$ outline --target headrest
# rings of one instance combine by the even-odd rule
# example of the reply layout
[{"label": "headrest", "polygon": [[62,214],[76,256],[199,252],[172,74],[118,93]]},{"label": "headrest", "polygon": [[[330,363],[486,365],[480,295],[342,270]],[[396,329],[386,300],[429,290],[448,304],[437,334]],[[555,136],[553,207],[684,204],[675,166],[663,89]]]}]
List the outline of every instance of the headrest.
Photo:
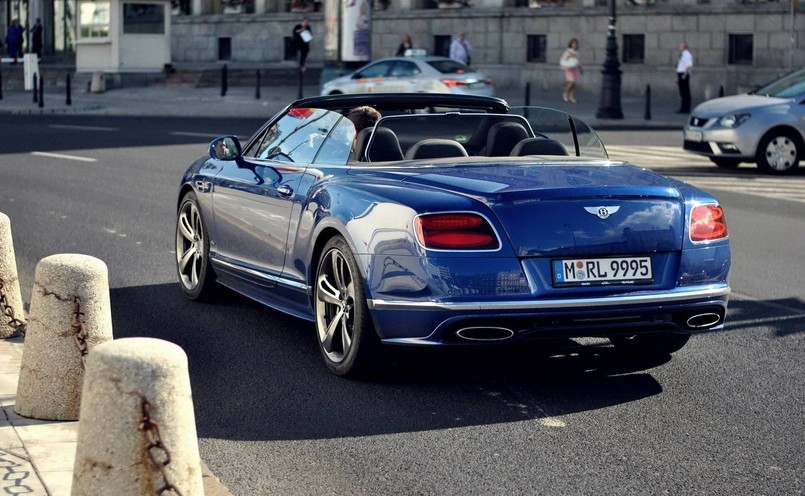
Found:
[{"label": "headrest", "polygon": [[565,146],[560,142],[556,140],[548,138],[527,138],[517,143],[511,153],[511,156],[542,155],[555,155],[568,156],[569,154]]},{"label": "headrest", "polygon": [[368,144],[369,138],[373,130],[372,126],[361,130],[358,134],[356,141],[356,143],[351,160],[362,161],[366,161],[365,156],[366,148]]},{"label": "headrest", "polygon": [[457,157],[465,157],[469,155],[461,144],[456,141],[444,139],[426,139],[420,141],[415,144],[406,152],[405,159],[427,159]]},{"label": "headrest", "polygon": [[366,156],[368,160],[373,162],[388,161],[396,161],[403,160],[403,155],[397,135],[391,129],[384,127],[376,127],[371,140],[369,148],[366,151]]},{"label": "headrest", "polygon": [[529,137],[529,134],[523,125],[515,122],[500,122],[491,126],[487,136],[486,155],[490,157],[505,156],[509,156],[512,150],[517,143],[522,140]]}]

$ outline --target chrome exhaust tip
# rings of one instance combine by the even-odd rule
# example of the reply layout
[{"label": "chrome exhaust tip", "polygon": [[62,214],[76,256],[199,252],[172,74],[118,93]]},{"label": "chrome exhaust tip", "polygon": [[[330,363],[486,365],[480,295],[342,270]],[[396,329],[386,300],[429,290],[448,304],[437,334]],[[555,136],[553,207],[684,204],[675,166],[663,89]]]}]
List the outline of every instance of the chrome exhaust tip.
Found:
[{"label": "chrome exhaust tip", "polygon": [[499,327],[467,327],[454,332],[457,336],[465,340],[472,341],[486,342],[497,341],[502,341],[513,337],[515,333],[511,329]]},{"label": "chrome exhaust tip", "polygon": [[714,326],[718,324],[721,320],[721,315],[716,313],[708,312],[710,313],[697,314],[692,316],[687,319],[686,323],[687,327],[699,329],[700,328],[706,328]]}]

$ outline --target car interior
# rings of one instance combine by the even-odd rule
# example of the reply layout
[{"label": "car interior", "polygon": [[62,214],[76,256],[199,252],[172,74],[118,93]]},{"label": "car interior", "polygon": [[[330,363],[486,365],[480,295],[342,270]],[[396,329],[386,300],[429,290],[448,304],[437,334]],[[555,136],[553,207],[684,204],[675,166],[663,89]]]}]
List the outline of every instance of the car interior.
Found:
[{"label": "car interior", "polygon": [[540,133],[534,133],[528,121],[521,116],[510,114],[470,114],[454,113],[394,115],[382,118],[375,127],[362,130],[358,135],[353,161],[362,162],[375,162],[465,157],[477,156],[494,157],[537,155],[569,155],[563,144]]}]

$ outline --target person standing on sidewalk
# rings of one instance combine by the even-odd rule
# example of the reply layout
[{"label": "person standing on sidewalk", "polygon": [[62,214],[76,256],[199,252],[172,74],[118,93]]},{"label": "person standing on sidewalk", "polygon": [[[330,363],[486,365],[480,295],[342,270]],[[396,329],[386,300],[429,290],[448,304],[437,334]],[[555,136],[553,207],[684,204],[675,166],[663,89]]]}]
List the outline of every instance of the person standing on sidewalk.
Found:
[{"label": "person standing on sidewalk", "polygon": [[42,54],[43,38],[43,28],[40,18],[36,18],[35,23],[32,27],[30,32],[31,34],[31,52],[36,54],[38,59],[41,59]]},{"label": "person standing on sidewalk", "polygon": [[9,56],[13,59],[12,64],[17,64],[19,58],[22,54],[22,48],[24,28],[20,24],[19,19],[13,18],[7,29],[6,42]]},{"label": "person standing on sidewalk", "polygon": [[581,66],[578,57],[578,51],[579,44],[578,39],[574,38],[569,41],[568,47],[560,58],[560,66],[564,71],[566,83],[566,88],[563,94],[563,100],[567,102],[577,103],[574,95],[576,84],[582,73]]},{"label": "person standing on sidewalk", "polygon": [[458,32],[456,37],[452,41],[450,46],[449,55],[450,58],[456,61],[467,65],[471,65],[471,53],[474,49],[468,40],[466,40],[464,32]]},{"label": "person standing on sidewalk", "polygon": [[310,48],[310,42],[313,40],[308,18],[304,17],[299,24],[294,27],[293,36],[295,46],[299,54],[299,68],[300,72],[305,72],[305,64]]},{"label": "person standing on sidewalk", "polygon": [[686,114],[690,113],[691,105],[690,78],[690,73],[693,66],[693,57],[685,42],[680,42],[679,49],[680,53],[676,67],[676,80],[681,100],[680,107],[676,112]]}]

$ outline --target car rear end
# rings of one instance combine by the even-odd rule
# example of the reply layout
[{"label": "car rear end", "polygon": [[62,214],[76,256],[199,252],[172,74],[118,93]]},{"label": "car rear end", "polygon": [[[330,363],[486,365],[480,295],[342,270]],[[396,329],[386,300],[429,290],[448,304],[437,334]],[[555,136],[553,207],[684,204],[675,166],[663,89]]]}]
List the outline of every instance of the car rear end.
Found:
[{"label": "car rear end", "polygon": [[[406,182],[423,186],[467,185],[466,195],[484,199],[471,210],[422,214],[415,219],[417,244],[425,257],[418,279],[424,283],[418,290],[426,298],[383,290],[383,284],[374,284],[376,292],[370,301],[382,339],[389,343],[469,345],[483,343],[500,343],[536,337],[619,336],[649,333],[685,335],[722,328],[727,305],[730,252],[723,211],[713,198],[693,188],[640,169],[618,165],[554,165],[498,170],[493,175],[502,183],[494,195],[483,196],[480,191],[470,191],[472,171],[467,170],[448,179],[413,177]],[[384,253],[379,255],[384,261],[392,254]],[[401,259],[400,266],[412,266]]]},{"label": "car rear end", "polygon": [[438,92],[486,96],[494,96],[494,82],[487,74],[477,71],[469,66],[447,58],[438,57],[424,58],[421,62],[426,65],[433,80],[433,90]]}]

